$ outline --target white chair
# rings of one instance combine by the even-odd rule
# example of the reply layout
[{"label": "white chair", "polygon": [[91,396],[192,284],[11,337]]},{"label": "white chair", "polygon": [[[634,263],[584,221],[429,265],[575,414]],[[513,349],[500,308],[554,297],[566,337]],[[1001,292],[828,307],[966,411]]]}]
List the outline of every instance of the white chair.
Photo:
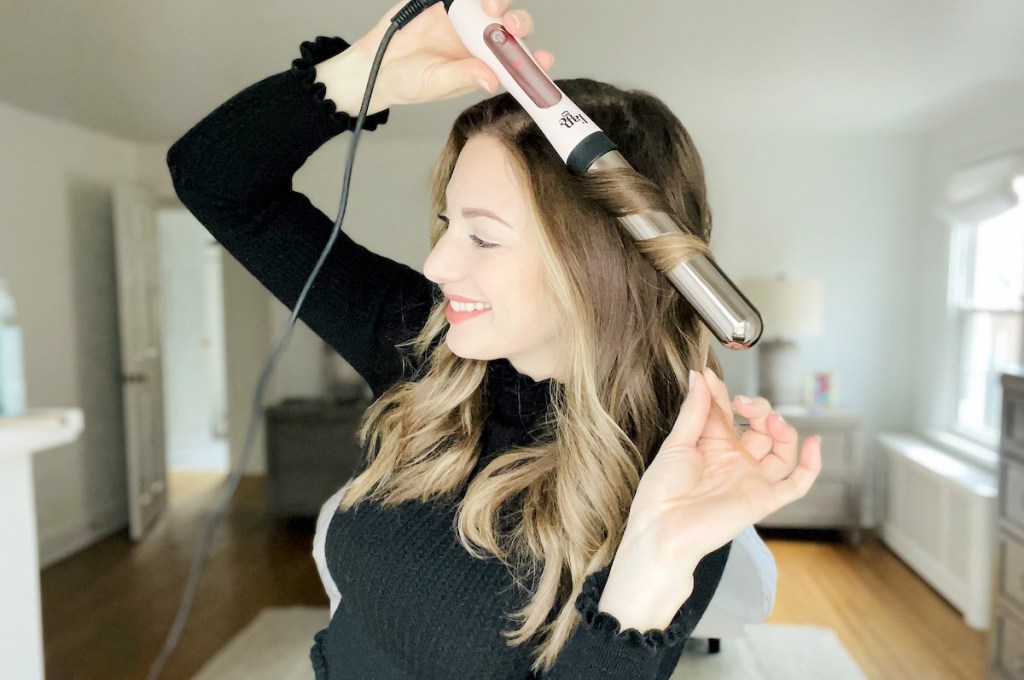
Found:
[{"label": "white chair", "polygon": [[733,541],[721,581],[707,609],[690,637],[709,639],[709,652],[718,652],[718,641],[722,638],[744,636],[746,625],[761,623],[767,618],[773,608],[776,590],[777,570],[773,555],[752,526],[748,526]]}]

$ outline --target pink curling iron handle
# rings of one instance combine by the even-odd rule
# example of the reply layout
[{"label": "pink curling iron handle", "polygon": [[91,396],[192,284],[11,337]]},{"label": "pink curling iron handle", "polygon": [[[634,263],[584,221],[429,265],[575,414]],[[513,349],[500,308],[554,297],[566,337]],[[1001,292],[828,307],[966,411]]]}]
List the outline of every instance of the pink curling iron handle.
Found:
[{"label": "pink curling iron handle", "polygon": [[484,39],[504,69],[531,100],[541,109],[556,105],[563,96],[559,89],[533,61],[523,45],[517,40],[500,23],[494,23],[484,28]]},{"label": "pink curling iron handle", "polygon": [[[501,83],[533,118],[561,158],[576,171],[584,172],[596,156],[576,163],[570,163],[570,156],[583,140],[600,130],[557,86],[536,63],[526,46],[510,33],[494,18],[483,11],[478,0],[443,0],[453,25],[469,52],[486,63],[498,77]],[[615,149],[604,133],[603,151]]]},{"label": "pink curling iron handle", "polygon": [[[501,83],[529,114],[569,168],[578,174],[605,169],[631,167],[604,132],[560,90],[535,61],[525,45],[481,9],[480,0],[442,0],[455,29],[470,52],[485,62],[497,75]],[[722,344],[731,349],[742,349],[752,347],[761,336],[763,326],[760,314],[717,265],[702,255],[697,255],[673,268],[667,275],[671,282],[692,305],[705,324]],[[686,231],[674,216],[653,209],[645,212],[619,217],[620,223],[636,240],[643,240],[668,233]]]}]

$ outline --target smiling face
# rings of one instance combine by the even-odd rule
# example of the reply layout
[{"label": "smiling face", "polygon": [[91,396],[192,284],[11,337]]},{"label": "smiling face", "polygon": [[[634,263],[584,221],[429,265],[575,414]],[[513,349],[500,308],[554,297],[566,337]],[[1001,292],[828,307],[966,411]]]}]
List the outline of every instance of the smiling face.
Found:
[{"label": "smiling face", "polygon": [[[448,226],[424,262],[423,274],[438,285],[449,299],[447,345],[455,355],[469,359],[487,360],[507,358],[517,371],[537,380],[560,376],[553,296],[546,283],[539,246],[539,231],[524,187],[501,144],[485,134],[470,138],[460,153],[446,191],[446,208],[442,214]],[[469,300],[471,313],[464,312],[459,300]]]}]

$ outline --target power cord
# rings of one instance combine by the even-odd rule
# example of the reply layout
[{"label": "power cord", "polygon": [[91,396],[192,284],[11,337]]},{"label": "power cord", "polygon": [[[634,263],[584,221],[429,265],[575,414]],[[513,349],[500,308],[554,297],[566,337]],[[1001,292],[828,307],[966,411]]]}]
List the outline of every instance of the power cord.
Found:
[{"label": "power cord", "polygon": [[364,125],[377,76],[384,54],[394,34],[439,0],[410,0],[391,20],[391,24],[382,39],[372,64],[348,154],[338,215],[328,242],[299,296],[287,324],[281,330],[259,379],[251,410],[250,421],[240,458],[226,481],[221,494],[205,525],[176,617],[160,653],[151,666],[146,680],[157,680],[168,658],[176,647],[192,607],[203,567],[209,555],[214,534],[246,468],[257,428],[263,421],[262,397],[271,375],[292,334],[301,307],[307,294],[339,235],[346,211],[356,149]]}]

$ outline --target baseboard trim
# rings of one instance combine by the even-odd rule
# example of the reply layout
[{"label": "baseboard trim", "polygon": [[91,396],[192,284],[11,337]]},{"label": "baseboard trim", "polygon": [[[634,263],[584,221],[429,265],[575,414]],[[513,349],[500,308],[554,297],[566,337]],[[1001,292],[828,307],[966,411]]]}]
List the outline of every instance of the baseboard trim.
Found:
[{"label": "baseboard trim", "polygon": [[96,513],[93,517],[83,517],[81,521],[67,524],[39,535],[39,558],[40,570],[62,560],[128,526],[127,510],[121,505]]}]

